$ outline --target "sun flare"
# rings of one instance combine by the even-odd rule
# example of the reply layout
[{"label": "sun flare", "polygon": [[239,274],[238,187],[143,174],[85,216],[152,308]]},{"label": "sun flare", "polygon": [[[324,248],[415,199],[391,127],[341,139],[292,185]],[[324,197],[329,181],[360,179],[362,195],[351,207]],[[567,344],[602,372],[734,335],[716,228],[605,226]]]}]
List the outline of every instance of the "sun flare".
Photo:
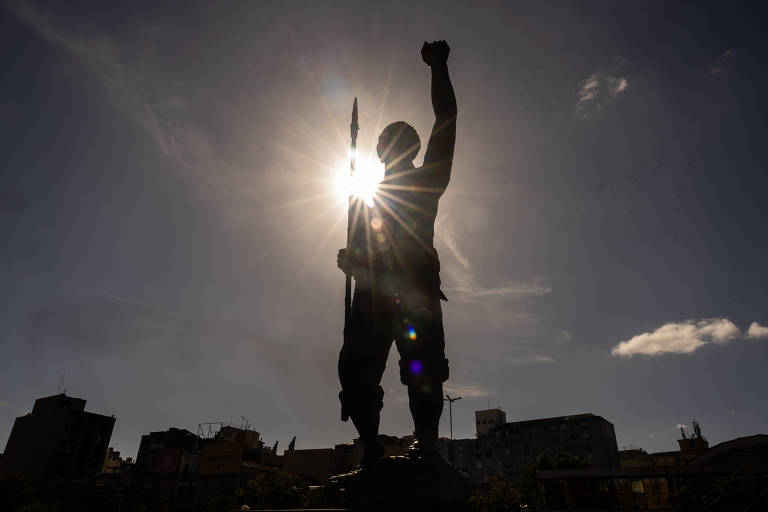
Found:
[{"label": "sun flare", "polygon": [[366,203],[369,207],[373,206],[374,200],[378,187],[384,176],[384,164],[377,159],[358,155],[356,159],[356,167],[354,175],[350,177],[349,168],[349,163],[341,164],[338,167],[337,177],[335,181],[335,187],[339,199],[346,206],[350,196],[360,199]]}]

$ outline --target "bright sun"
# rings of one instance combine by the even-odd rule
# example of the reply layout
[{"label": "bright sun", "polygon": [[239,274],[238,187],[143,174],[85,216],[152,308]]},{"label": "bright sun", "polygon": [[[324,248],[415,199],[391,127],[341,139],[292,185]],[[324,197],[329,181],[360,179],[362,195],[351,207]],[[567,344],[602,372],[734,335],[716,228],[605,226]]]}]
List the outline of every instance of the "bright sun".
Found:
[{"label": "bright sun", "polygon": [[364,201],[369,207],[373,207],[373,199],[377,191],[378,186],[384,177],[384,164],[377,159],[362,156],[358,154],[356,161],[356,167],[354,176],[350,176],[349,171],[349,163],[339,164],[335,187],[339,198],[346,206],[350,195]]}]

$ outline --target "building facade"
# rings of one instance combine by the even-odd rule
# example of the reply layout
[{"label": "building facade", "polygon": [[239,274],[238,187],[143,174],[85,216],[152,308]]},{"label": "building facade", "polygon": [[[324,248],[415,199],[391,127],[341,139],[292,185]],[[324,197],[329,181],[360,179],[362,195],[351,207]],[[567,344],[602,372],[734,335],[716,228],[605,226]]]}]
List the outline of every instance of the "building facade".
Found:
[{"label": "building facade", "polygon": [[[705,448],[689,459],[690,450],[703,447],[703,443],[681,443],[681,452],[662,452],[666,454],[678,453],[676,457],[666,456],[657,458],[659,465],[640,464],[618,468],[593,468],[537,471],[538,509],[547,510],[725,510],[764,510],[768,469],[768,435],[755,435],[724,442],[710,448]],[[682,438],[687,442],[692,438]],[[682,448],[686,449],[685,457]]]},{"label": "building facade", "polygon": [[154,511],[187,511],[205,509],[216,503],[235,505],[235,492],[260,473],[277,471],[273,465],[278,460],[273,450],[265,446],[258,432],[229,426],[223,426],[210,437],[204,437],[183,429],[171,428],[166,431],[152,432],[142,437],[135,465],[135,473],[132,491]]},{"label": "building facade", "polygon": [[530,466],[536,463],[539,456],[544,454],[551,455],[566,453],[578,457],[592,467],[612,468],[619,466],[618,449],[613,425],[602,417],[591,414],[585,414],[503,423],[504,416],[497,410],[477,411],[477,439],[441,440],[439,446],[442,456],[451,464],[467,473],[474,485],[501,480],[515,482],[523,476]]},{"label": "building facade", "polygon": [[36,400],[31,413],[16,419],[7,443],[3,458],[0,462],[0,474],[22,474],[34,477],[57,477],[73,479],[97,474],[102,471],[115,420],[114,416],[107,416],[85,411],[86,400],[68,396],[62,393]]},{"label": "building facade", "polygon": [[709,449],[709,443],[701,434],[700,429],[696,423],[696,431],[694,435],[688,437],[683,431],[681,439],[678,439],[679,450],[649,453],[642,449],[637,447],[633,447],[628,449],[624,449],[619,452],[620,466],[624,468],[658,466],[677,466],[684,465]]},{"label": "building facade", "polygon": [[483,410],[475,412],[476,424],[476,434],[478,438],[488,436],[493,429],[499,426],[506,424],[506,413],[500,409],[496,408],[493,409]]}]

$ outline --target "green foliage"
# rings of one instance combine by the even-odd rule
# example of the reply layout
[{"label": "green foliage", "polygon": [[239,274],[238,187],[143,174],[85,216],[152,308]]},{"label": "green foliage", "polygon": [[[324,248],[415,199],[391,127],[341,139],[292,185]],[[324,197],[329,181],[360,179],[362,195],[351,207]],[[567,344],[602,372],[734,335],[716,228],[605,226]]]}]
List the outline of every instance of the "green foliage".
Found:
[{"label": "green foliage", "polygon": [[22,477],[18,475],[12,475],[0,479],[0,504],[3,510],[7,510],[11,512],[55,512],[59,510],[58,505],[41,502],[34,487]]},{"label": "green foliage", "polygon": [[223,496],[212,496],[204,498],[197,506],[197,510],[200,512],[230,512],[234,507],[234,498],[230,495]]},{"label": "green foliage", "polygon": [[472,512],[502,512],[526,510],[526,506],[521,503],[519,490],[511,485],[507,482],[499,482],[492,487],[489,493],[485,495],[474,493],[470,499],[470,508]]},{"label": "green foliage", "polygon": [[536,463],[529,466],[515,487],[509,482],[497,482],[487,494],[474,493],[470,502],[472,512],[498,512],[535,510],[538,499],[536,476],[536,471],[546,469],[568,469],[588,467],[588,463],[577,457],[565,452],[561,452],[551,455],[546,453],[539,455]]},{"label": "green foliage", "polygon": [[589,464],[578,457],[566,452],[560,452],[553,455],[547,453],[543,453],[538,456],[536,463],[529,466],[519,482],[518,486],[520,494],[520,499],[522,503],[526,504],[529,510],[535,510],[536,503],[538,502],[538,490],[536,478],[536,471],[540,470],[555,469],[572,469],[589,467]]},{"label": "green foliage", "polygon": [[534,467],[534,470],[559,469],[572,469],[589,467],[589,464],[578,457],[566,452],[560,452],[552,456],[546,453],[540,454]]},{"label": "green foliage", "polygon": [[298,508],[310,506],[317,506],[321,500],[317,493],[311,490],[308,482],[301,477],[285,473],[264,473],[259,475],[253,480],[248,481],[247,485],[239,490],[237,494],[242,504],[246,504],[252,509],[267,509]]},{"label": "green foliage", "polygon": [[682,512],[763,512],[768,502],[768,472],[738,472],[721,478],[705,477],[692,478],[684,482],[674,497],[675,510]]},{"label": "green foliage", "polygon": [[60,510],[58,505],[54,504],[43,503],[39,501],[34,501],[25,504],[18,508],[17,508],[15,512],[57,512]]}]

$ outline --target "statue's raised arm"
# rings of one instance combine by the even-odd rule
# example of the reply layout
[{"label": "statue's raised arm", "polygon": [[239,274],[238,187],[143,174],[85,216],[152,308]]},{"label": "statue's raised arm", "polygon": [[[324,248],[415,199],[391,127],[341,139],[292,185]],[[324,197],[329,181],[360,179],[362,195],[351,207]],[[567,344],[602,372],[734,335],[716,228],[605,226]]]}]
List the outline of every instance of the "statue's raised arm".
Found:
[{"label": "statue's raised arm", "polygon": [[430,43],[425,42],[421,51],[422,59],[431,69],[431,88],[432,104],[436,119],[429,140],[424,159],[424,171],[428,174],[431,185],[444,191],[449,183],[455,144],[457,108],[455,95],[448,72],[447,61],[450,51],[448,44],[443,40]]}]

